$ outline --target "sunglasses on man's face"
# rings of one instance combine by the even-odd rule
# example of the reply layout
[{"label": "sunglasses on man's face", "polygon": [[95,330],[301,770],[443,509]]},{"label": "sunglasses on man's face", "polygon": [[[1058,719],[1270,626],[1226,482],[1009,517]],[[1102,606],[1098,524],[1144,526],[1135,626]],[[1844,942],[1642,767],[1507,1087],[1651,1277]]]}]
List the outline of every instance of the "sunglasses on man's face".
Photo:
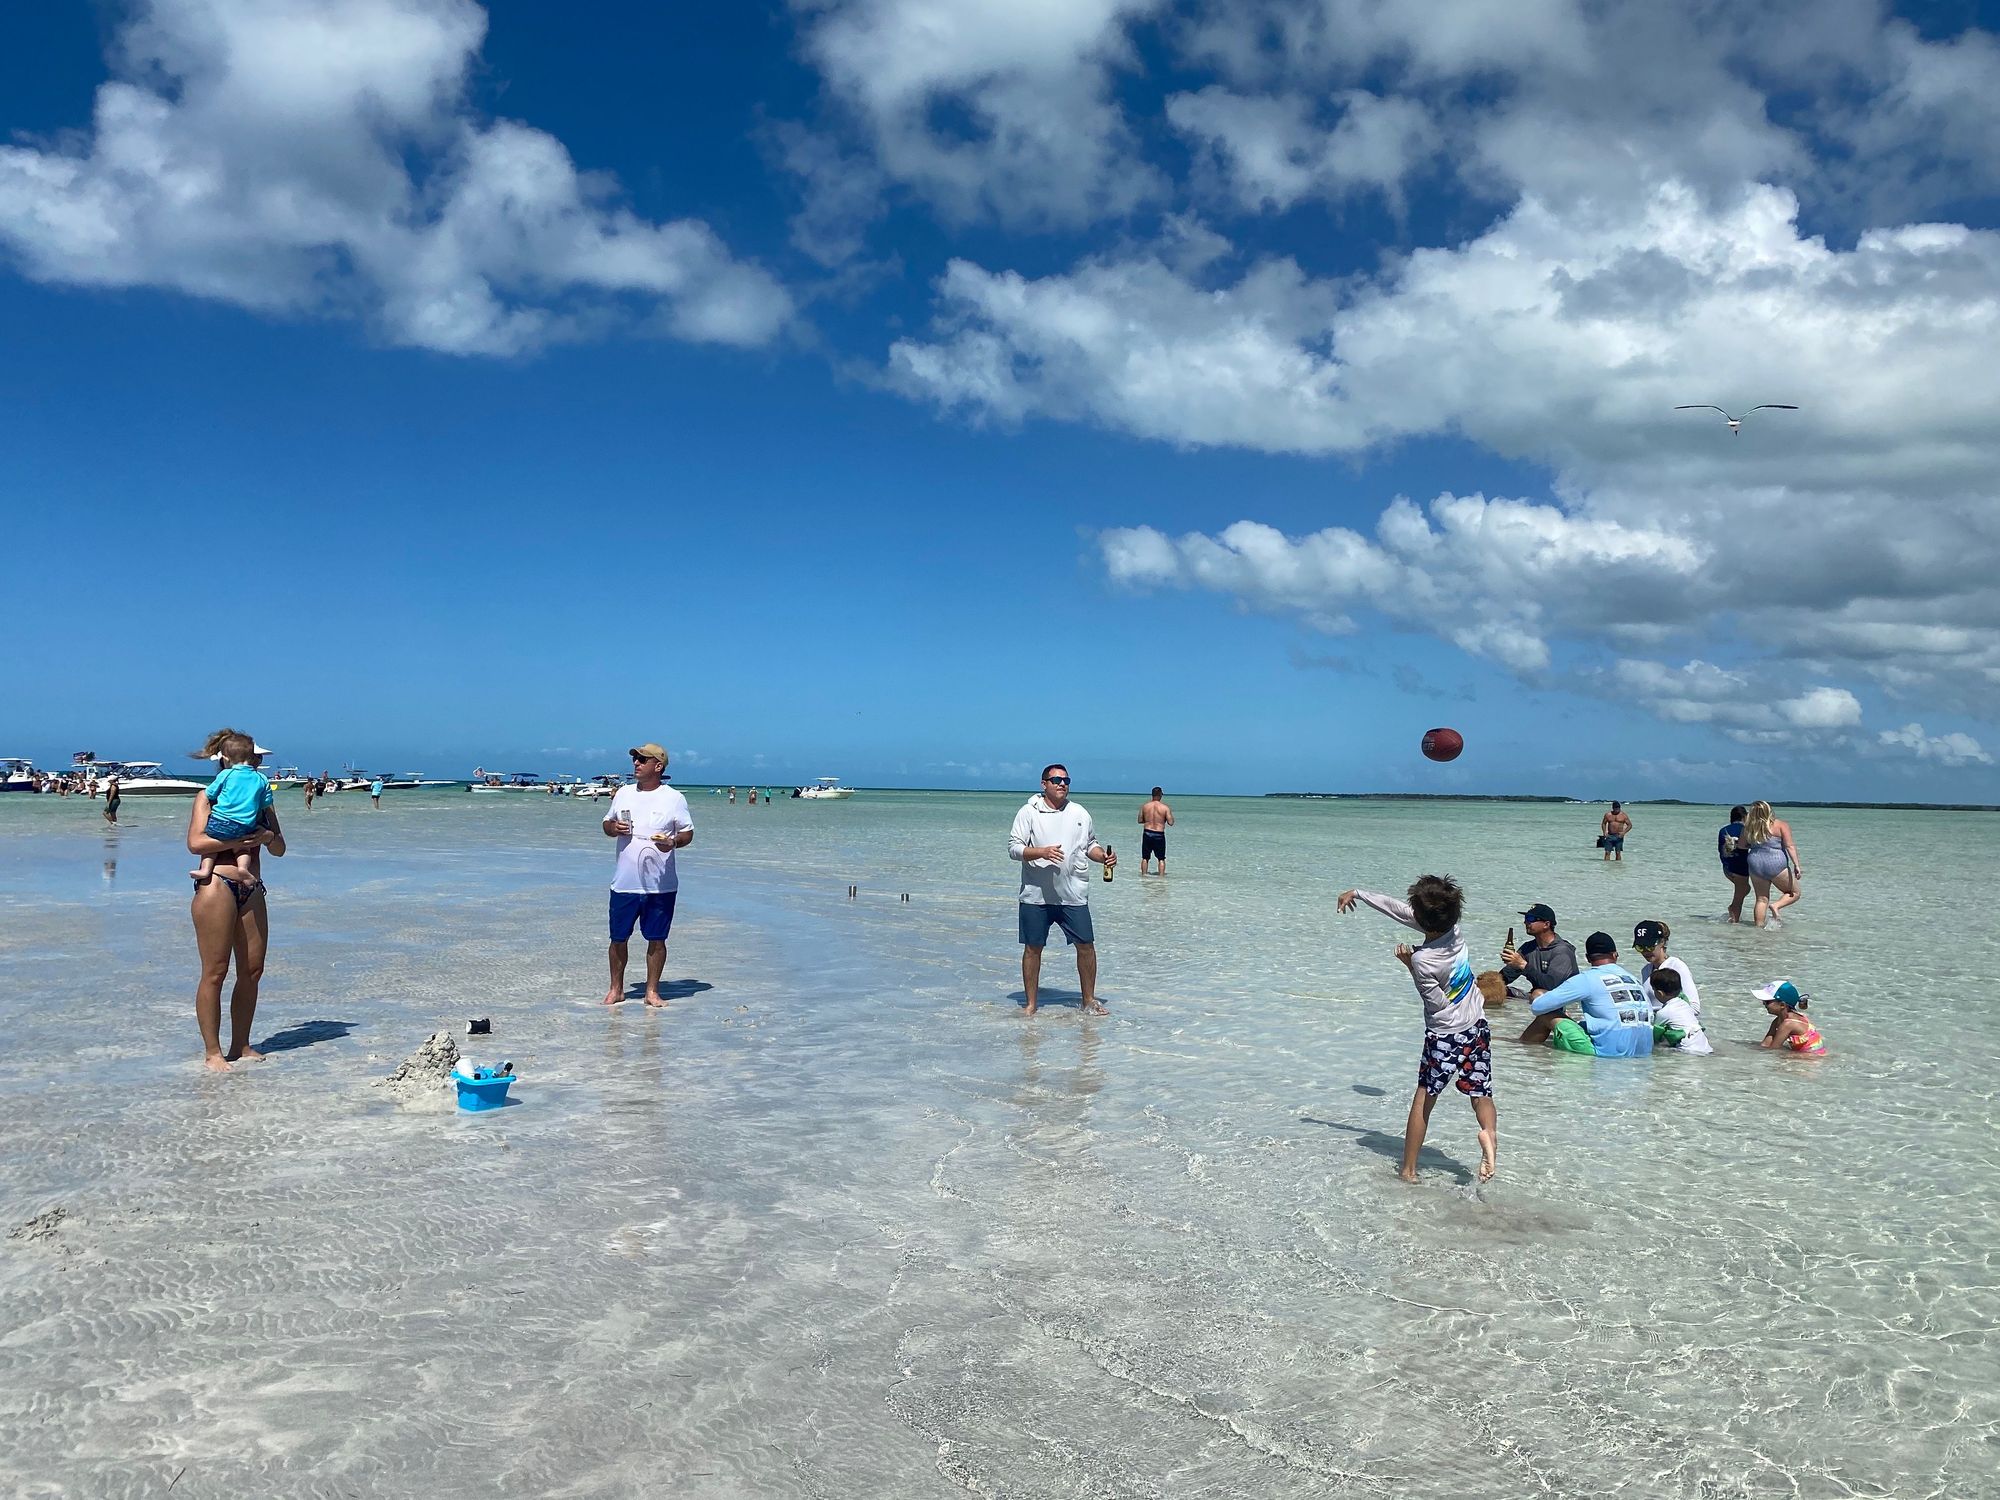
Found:
[{"label": "sunglasses on man's face", "polygon": [[1052,776],[1043,778],[1046,783],[1059,786],[1066,786],[1070,785],[1070,778],[1066,777],[1056,777]]}]

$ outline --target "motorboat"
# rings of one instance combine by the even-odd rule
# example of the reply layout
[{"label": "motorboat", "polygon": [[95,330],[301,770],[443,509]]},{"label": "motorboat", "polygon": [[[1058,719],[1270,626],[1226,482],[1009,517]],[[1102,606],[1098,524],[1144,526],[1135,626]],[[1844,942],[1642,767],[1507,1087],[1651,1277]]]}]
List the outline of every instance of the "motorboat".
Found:
[{"label": "motorboat", "polygon": [[85,768],[102,783],[114,777],[119,781],[122,796],[175,795],[192,796],[205,790],[210,780],[193,780],[166,774],[159,762],[97,760]]},{"label": "motorboat", "polygon": [[583,799],[610,799],[627,781],[627,777],[616,775],[598,775],[576,786],[569,795]]},{"label": "motorboat", "polygon": [[539,773],[499,773],[483,772],[468,786],[472,793],[536,793],[547,794],[549,785]]},{"label": "motorboat", "polygon": [[374,778],[367,774],[351,770],[322,779],[321,795],[330,795],[335,792],[370,791]]},{"label": "motorboat", "polygon": [[798,793],[799,798],[807,800],[826,800],[851,798],[854,794],[854,789],[840,785],[840,777],[820,777],[814,785],[801,788]]},{"label": "motorboat", "polygon": [[0,792],[32,792],[36,791],[35,770],[32,762],[26,758],[12,757],[0,757]]}]

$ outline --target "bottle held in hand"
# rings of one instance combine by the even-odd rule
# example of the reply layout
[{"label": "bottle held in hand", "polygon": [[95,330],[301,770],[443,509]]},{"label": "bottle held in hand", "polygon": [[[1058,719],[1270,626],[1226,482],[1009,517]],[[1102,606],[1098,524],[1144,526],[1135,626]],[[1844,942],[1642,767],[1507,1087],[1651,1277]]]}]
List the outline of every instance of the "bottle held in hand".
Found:
[{"label": "bottle held in hand", "polygon": [[1113,851],[1108,844],[1103,847],[1107,857],[1102,867],[1102,878],[1104,882],[1109,883],[1114,879],[1114,869],[1111,859]]}]

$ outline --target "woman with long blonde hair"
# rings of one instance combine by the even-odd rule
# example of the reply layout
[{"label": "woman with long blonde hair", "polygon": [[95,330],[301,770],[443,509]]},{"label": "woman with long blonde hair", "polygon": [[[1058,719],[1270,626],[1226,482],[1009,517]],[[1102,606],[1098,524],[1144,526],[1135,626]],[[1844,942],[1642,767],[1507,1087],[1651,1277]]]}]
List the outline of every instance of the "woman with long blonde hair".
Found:
[{"label": "woman with long blonde hair", "polygon": [[[1754,924],[1760,927],[1782,925],[1776,914],[1799,900],[1798,878],[1803,875],[1789,824],[1775,816],[1771,804],[1760,799],[1751,804],[1744,819],[1740,843],[1747,856],[1748,874],[1755,893]],[[1781,893],[1774,902],[1771,893],[1774,887]]]}]

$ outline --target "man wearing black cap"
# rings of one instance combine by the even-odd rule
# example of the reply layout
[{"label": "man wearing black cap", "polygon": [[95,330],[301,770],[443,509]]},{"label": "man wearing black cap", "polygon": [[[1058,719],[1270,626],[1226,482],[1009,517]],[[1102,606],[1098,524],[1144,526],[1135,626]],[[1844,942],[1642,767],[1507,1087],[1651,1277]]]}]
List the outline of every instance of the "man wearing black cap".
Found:
[{"label": "man wearing black cap", "polygon": [[1548,905],[1537,903],[1521,913],[1531,942],[1518,950],[1511,947],[1503,950],[1501,975],[1512,994],[1515,980],[1525,977],[1529,986],[1525,996],[1531,999],[1555,988],[1580,972],[1575,947],[1555,933],[1556,915]]}]

